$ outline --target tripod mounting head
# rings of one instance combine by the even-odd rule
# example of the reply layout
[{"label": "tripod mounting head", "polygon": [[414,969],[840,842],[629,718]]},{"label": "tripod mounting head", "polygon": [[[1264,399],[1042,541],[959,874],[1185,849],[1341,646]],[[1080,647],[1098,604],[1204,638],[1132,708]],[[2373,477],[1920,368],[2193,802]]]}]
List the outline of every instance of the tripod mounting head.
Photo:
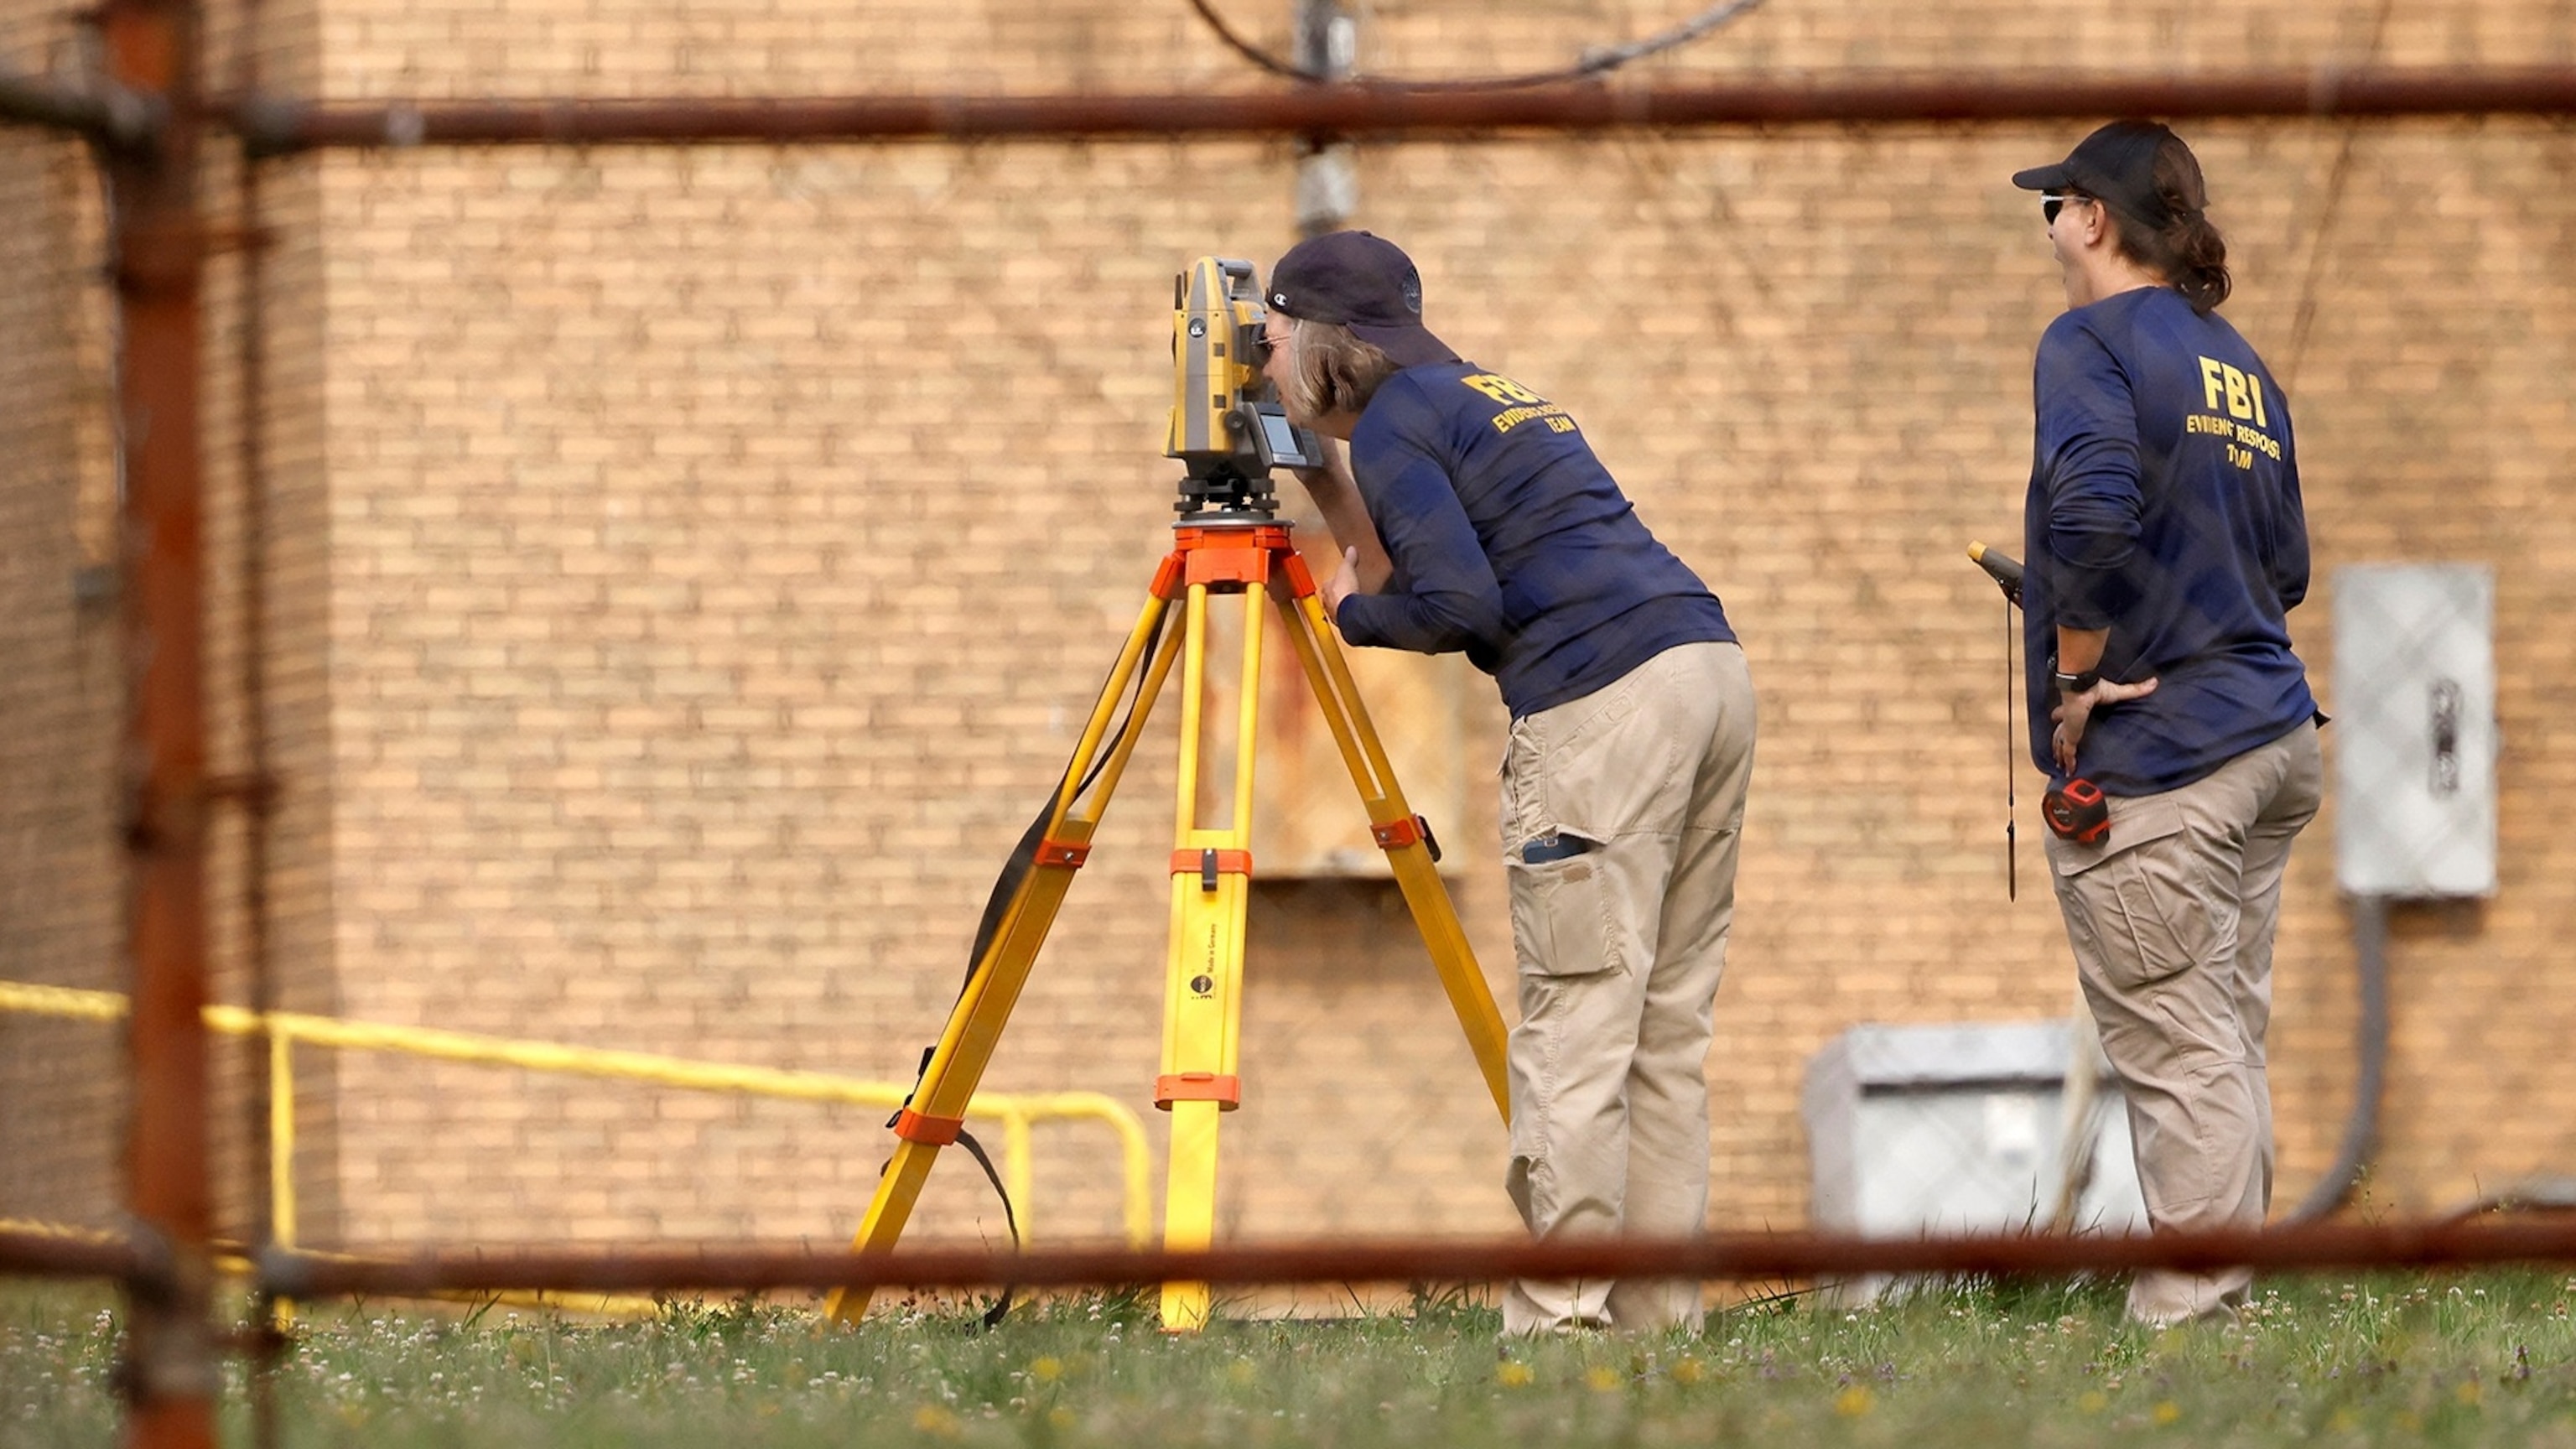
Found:
[{"label": "tripod mounting head", "polygon": [[1185,463],[1175,511],[1186,517],[1210,509],[1267,520],[1277,512],[1270,476],[1274,467],[1319,467],[1324,454],[1314,433],[1291,423],[1260,367],[1266,315],[1251,262],[1206,255],[1175,277],[1174,391],[1166,454]]}]

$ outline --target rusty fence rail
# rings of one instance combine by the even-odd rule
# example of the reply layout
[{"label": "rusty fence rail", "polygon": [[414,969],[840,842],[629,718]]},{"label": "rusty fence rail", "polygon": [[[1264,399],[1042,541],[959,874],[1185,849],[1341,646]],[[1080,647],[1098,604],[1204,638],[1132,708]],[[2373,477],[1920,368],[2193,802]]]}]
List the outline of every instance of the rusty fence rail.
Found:
[{"label": "rusty fence rail", "polygon": [[104,1232],[66,1232],[56,1229],[27,1226],[0,1226],[0,1276],[127,1281],[143,1276],[148,1269],[147,1258],[134,1239],[124,1234]]},{"label": "rusty fence rail", "polygon": [[1351,82],[1237,93],[1016,96],[963,95],[310,103],[269,97],[237,98],[214,113],[256,151],[274,155],[314,149],[465,145],[1021,139],[1093,140],[1329,135],[1364,139],[1813,124],[2066,120],[2130,114],[2176,117],[2378,117],[2484,114],[2576,116],[2576,66],[2392,71],[2339,69],[2185,76],[1863,73],[1628,86],[1569,84],[1493,90],[1433,90]]},{"label": "rusty fence rail", "polygon": [[[2157,1267],[2200,1270],[2236,1265],[2275,1271],[2460,1268],[2576,1263],[2576,1220],[2537,1218],[2519,1221],[2463,1220],[2374,1225],[2324,1224],[2207,1235],[2076,1236],[2009,1234],[1891,1239],[1796,1233],[1731,1233],[1679,1239],[1533,1243],[1523,1239],[1406,1239],[1250,1244],[1190,1252],[1068,1248],[1018,1253],[930,1249],[861,1255],[764,1244],[551,1246],[515,1245],[323,1254],[274,1247],[257,1254],[258,1284],[280,1297],[407,1296],[516,1290],[613,1293],[782,1291],[896,1287],[1066,1289],[1177,1280],[1239,1286],[1322,1283],[1483,1282],[1513,1277],[1679,1276],[1728,1281],[1814,1280],[1866,1274],[2051,1275]],[[0,1230],[0,1274],[151,1282],[158,1258],[135,1240],[114,1235],[71,1237]]]},{"label": "rusty fence rail", "polygon": [[818,1255],[804,1248],[606,1248],[591,1250],[498,1247],[430,1252],[406,1258],[319,1259],[283,1250],[261,1256],[261,1273],[273,1292],[303,1296],[529,1288],[610,1292],[684,1288],[782,1290],[896,1286],[1066,1288],[1180,1281],[1236,1286],[1363,1282],[1474,1282],[1516,1277],[1623,1277],[1665,1275],[1732,1281],[1803,1280],[1875,1273],[2050,1274],[2157,1267],[2198,1270],[2235,1265],[2278,1270],[2463,1267],[2576,1261],[2576,1223],[2534,1222],[2292,1227],[2253,1233],[2104,1237],[2009,1235],[1875,1239],[1803,1234],[1721,1234],[1665,1241],[1392,1240],[1235,1246],[1199,1252],[1051,1250],[1018,1255],[977,1250]]},{"label": "rusty fence rail", "polygon": [[[2179,75],[1868,72],[1703,80],[1642,86],[1571,83],[1495,89],[1449,89],[1355,82],[1215,93],[571,98],[334,102],[248,91],[208,99],[190,119],[235,133],[254,154],[432,145],[678,144],[1010,139],[1095,140],[1328,135],[1366,139],[1827,124],[1998,123],[2151,114],[2172,118],[2380,118],[2477,115],[2576,116],[2576,67],[2350,68],[2328,65],[2311,69]],[[156,101],[111,87],[83,90],[0,74],[0,121],[53,126],[130,144],[159,140],[171,117]]]}]

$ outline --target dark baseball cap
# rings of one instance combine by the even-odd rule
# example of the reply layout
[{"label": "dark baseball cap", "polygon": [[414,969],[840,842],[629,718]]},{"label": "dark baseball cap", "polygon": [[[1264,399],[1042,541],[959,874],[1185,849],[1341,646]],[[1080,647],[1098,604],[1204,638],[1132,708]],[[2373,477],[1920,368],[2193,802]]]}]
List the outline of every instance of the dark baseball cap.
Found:
[{"label": "dark baseball cap", "polygon": [[1301,241],[1274,264],[1267,293],[1268,306],[1292,318],[1347,325],[1354,334],[1381,349],[1401,367],[1455,361],[1459,355],[1422,325],[1421,281],[1414,265],[1397,246],[1367,231],[1331,232]]},{"label": "dark baseball cap", "polygon": [[2173,218],[2154,182],[2155,159],[2165,140],[2180,140],[2163,124],[2139,120],[2121,120],[2099,128],[2081,141],[2063,162],[2017,172],[2012,178],[2014,186],[2035,191],[2078,191],[2101,200],[2143,222],[2162,229]]}]

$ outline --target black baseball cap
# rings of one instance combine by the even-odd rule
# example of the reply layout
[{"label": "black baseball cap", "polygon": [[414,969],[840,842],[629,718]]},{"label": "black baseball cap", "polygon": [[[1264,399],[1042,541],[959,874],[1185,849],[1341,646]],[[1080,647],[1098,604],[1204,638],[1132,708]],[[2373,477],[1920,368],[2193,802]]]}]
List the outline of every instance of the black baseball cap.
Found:
[{"label": "black baseball cap", "polygon": [[2060,163],[2017,172],[2012,178],[2014,186],[2035,191],[2079,190],[2161,230],[2173,218],[2154,182],[2156,153],[2166,140],[2180,140],[2163,124],[2139,120],[2122,120],[2103,126],[2089,135]]},{"label": "black baseball cap", "polygon": [[1274,265],[1267,294],[1268,306],[1292,318],[1347,325],[1354,334],[1381,349],[1401,367],[1455,361],[1459,355],[1422,325],[1421,281],[1414,265],[1397,246],[1364,230],[1331,232],[1299,242]]}]

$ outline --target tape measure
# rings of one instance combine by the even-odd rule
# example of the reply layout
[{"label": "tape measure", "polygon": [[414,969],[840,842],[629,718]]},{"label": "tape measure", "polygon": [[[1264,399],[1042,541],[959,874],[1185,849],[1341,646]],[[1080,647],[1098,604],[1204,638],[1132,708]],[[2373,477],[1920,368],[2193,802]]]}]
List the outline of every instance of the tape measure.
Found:
[{"label": "tape measure", "polygon": [[2064,786],[2049,790],[2042,799],[2042,815],[2049,829],[2059,837],[2080,845],[2093,846],[2107,841],[2111,824],[2107,796],[2089,780],[2078,777],[2068,780]]}]

